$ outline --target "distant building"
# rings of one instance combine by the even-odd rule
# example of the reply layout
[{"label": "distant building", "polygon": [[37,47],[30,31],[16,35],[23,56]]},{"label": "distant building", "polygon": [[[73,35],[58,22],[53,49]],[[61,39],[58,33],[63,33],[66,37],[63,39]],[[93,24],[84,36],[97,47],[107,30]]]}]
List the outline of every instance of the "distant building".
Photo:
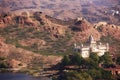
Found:
[{"label": "distant building", "polygon": [[115,10],[111,10],[110,13],[112,13],[113,17],[115,15],[119,15],[120,13],[119,11]]},{"label": "distant building", "polygon": [[80,53],[83,58],[85,58],[89,57],[90,53],[93,52],[97,53],[98,56],[100,56],[104,55],[104,53],[109,51],[109,44],[108,43],[106,44],[102,44],[101,42],[97,43],[94,39],[92,35],[89,37],[88,43],[86,45],[80,44],[82,45],[77,45],[75,42],[74,47],[75,51]]}]

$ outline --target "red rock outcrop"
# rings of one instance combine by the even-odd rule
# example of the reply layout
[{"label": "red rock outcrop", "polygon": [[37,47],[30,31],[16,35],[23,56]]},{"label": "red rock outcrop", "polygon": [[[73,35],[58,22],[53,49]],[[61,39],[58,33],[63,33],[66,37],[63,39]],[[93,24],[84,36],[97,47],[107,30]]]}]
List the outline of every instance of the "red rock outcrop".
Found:
[{"label": "red rock outcrop", "polygon": [[5,16],[7,17],[0,18],[0,27],[5,27],[5,25],[12,24],[13,22],[12,17],[10,16]]},{"label": "red rock outcrop", "polygon": [[103,36],[109,36],[110,35],[114,38],[118,40],[120,40],[120,27],[119,26],[111,25],[108,25],[104,26],[99,27],[99,29],[98,29]]},{"label": "red rock outcrop", "polygon": [[90,23],[85,20],[86,19],[80,18],[82,19],[78,19],[75,23],[72,28],[72,30],[77,31],[83,31],[87,30],[91,27]]},{"label": "red rock outcrop", "polygon": [[17,16],[16,19],[18,20],[18,24],[22,25],[26,25],[36,27],[38,24],[39,23],[34,21],[30,18],[25,16]]}]

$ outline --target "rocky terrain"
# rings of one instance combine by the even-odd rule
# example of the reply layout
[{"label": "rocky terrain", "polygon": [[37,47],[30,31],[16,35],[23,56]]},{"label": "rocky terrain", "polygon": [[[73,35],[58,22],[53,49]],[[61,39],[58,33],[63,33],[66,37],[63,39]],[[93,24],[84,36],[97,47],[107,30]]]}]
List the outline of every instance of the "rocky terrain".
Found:
[{"label": "rocky terrain", "polygon": [[[96,40],[100,40],[103,42],[109,42],[110,46],[110,50],[111,54],[119,54],[120,50],[119,51],[120,45],[120,26],[115,25],[113,24],[109,24],[106,22],[101,22],[93,24],[92,24],[89,22],[84,18],[79,18],[72,21],[62,21],[48,16],[43,14],[42,12],[28,13],[30,12],[22,12],[18,15],[7,13],[2,14],[0,18],[0,42],[1,42],[0,45],[1,46],[0,51],[0,55],[4,57],[8,57],[10,59],[15,59],[24,63],[28,64],[33,63],[34,59],[38,61],[37,63],[40,63],[42,58],[43,61],[45,59],[47,62],[48,60],[49,59],[46,60],[47,56],[45,57],[41,56],[44,55],[63,55],[70,54],[74,53],[73,46],[74,43],[79,43],[87,41],[90,35],[94,35],[93,36]],[[55,62],[58,58],[59,57],[53,58],[56,60],[52,60],[52,57],[50,56],[51,57],[49,61],[53,61],[52,63],[57,63]],[[34,54],[37,53],[39,54]],[[38,55],[41,54],[43,55]]]},{"label": "rocky terrain", "polygon": [[22,70],[27,73],[35,75],[35,76],[40,75],[40,71],[42,75],[47,74],[51,74],[50,75],[55,73],[58,71],[51,71],[45,72],[45,69],[50,68],[54,65],[59,64],[57,63],[61,62],[62,56],[74,54],[74,43],[79,44],[87,42],[90,35],[92,35],[96,41],[100,41],[103,43],[109,43],[110,47],[110,54],[117,56],[120,56],[120,12],[120,1],[118,0],[65,0],[67,1],[61,0],[0,0],[0,68],[3,67],[9,68],[15,70]]},{"label": "rocky terrain", "polygon": [[108,42],[110,46],[110,54],[114,54],[115,56],[119,56],[120,54],[120,26],[119,26],[105,22],[91,23],[84,18],[79,18],[68,21],[64,21],[48,16],[41,12],[28,12],[24,11],[26,12],[19,12],[19,14],[6,13],[2,13],[0,16],[0,68],[2,64],[4,67],[8,66],[14,70],[21,70],[22,68],[23,72],[25,72],[31,74],[35,76],[39,76],[41,71],[42,76],[54,74],[58,71],[54,70],[49,72],[43,70],[47,68],[48,68],[61,62],[62,56],[72,54],[74,54],[74,43],[80,44],[81,43],[85,43],[88,39],[90,35],[94,35],[93,36],[98,42],[99,40],[103,43],[107,43]]},{"label": "rocky terrain", "polygon": [[64,0],[66,1],[62,0],[16,0],[18,1],[14,0],[0,0],[0,11],[3,12],[7,12],[5,11],[9,12],[7,11],[13,12],[17,14],[19,14],[19,12],[26,11],[26,10],[31,11],[41,11],[48,15],[53,17],[56,18],[64,20],[68,20],[77,18],[78,17],[82,17],[86,18],[89,22],[93,22],[106,21],[110,23],[113,23],[119,25],[119,22],[120,18],[119,20],[120,13],[119,15],[120,9],[120,4],[119,0]]}]

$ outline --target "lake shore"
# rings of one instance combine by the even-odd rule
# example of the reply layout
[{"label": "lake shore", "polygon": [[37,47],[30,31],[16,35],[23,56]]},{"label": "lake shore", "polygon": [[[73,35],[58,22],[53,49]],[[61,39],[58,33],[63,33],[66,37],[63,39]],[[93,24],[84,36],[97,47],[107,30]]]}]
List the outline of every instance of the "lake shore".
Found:
[{"label": "lake shore", "polygon": [[35,77],[27,74],[21,73],[15,73],[7,72],[5,73],[0,73],[0,79],[3,80],[52,80],[50,78],[46,77]]}]

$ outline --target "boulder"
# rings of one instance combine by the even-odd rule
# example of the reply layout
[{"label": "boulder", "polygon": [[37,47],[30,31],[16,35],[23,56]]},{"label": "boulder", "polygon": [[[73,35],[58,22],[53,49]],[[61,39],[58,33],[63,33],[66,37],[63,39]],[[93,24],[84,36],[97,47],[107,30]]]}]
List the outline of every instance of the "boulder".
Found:
[{"label": "boulder", "polygon": [[81,20],[77,20],[74,25],[73,24],[72,30],[77,31],[83,31],[88,30],[91,26],[89,22],[88,22],[84,19],[79,19]]}]

